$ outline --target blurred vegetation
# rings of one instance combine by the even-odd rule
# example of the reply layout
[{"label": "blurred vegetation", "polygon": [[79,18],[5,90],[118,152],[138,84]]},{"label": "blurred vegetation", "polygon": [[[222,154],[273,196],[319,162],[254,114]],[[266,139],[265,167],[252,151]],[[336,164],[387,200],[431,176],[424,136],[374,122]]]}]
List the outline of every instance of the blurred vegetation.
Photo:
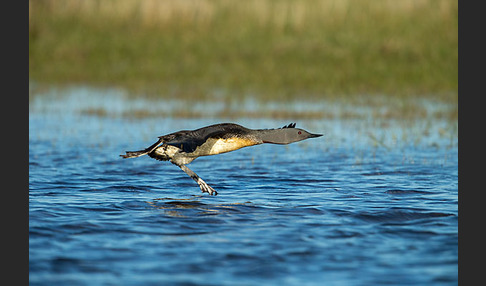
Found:
[{"label": "blurred vegetation", "polygon": [[124,0],[36,0],[29,2],[29,78],[38,84],[86,84],[103,87],[120,87],[128,89],[132,94],[187,99],[200,99],[254,96],[262,100],[335,98],[340,97],[359,97],[378,94],[400,98],[431,97],[451,103],[457,102],[458,73],[458,2],[451,0],[377,0],[361,1],[331,0],[327,1],[307,0],[256,0],[236,1],[214,0],[146,1]]}]

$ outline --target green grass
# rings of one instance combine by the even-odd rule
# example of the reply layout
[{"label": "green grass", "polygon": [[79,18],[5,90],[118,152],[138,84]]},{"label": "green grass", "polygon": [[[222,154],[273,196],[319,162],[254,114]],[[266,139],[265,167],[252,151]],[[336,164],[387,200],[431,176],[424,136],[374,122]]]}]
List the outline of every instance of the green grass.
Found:
[{"label": "green grass", "polygon": [[457,0],[432,0],[388,1],[384,0],[354,1],[265,0],[257,1],[132,1],[128,0],[110,1],[64,1],[48,0],[44,1],[29,1],[29,75],[31,80],[40,84],[80,84],[125,88],[138,95],[190,99],[202,99],[253,96],[262,100],[338,98],[345,97],[353,98],[378,94],[402,98],[421,96],[433,97],[450,102],[457,102],[458,70],[458,31]]}]

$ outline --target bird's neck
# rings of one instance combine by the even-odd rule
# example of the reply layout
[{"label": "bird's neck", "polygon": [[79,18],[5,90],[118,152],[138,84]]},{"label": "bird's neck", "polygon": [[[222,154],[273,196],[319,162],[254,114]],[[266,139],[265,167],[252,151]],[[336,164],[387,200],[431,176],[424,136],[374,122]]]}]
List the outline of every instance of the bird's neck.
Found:
[{"label": "bird's neck", "polygon": [[262,129],[260,130],[256,130],[254,134],[255,138],[262,141],[262,143],[281,144],[288,144],[289,142],[288,140],[285,132],[282,132],[282,129]]}]

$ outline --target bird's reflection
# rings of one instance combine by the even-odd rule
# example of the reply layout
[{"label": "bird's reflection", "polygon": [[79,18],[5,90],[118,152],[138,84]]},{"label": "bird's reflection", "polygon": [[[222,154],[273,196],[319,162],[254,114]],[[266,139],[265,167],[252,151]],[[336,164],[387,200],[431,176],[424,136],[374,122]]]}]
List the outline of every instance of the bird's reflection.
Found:
[{"label": "bird's reflection", "polygon": [[185,199],[177,198],[178,199],[170,198],[157,198],[152,201],[146,201],[149,205],[155,208],[163,210],[166,215],[174,217],[190,217],[197,216],[216,215],[231,212],[241,212],[238,208],[240,206],[250,206],[252,202],[223,204],[217,204],[205,203],[201,201],[207,198],[203,196],[193,196],[190,198]]}]

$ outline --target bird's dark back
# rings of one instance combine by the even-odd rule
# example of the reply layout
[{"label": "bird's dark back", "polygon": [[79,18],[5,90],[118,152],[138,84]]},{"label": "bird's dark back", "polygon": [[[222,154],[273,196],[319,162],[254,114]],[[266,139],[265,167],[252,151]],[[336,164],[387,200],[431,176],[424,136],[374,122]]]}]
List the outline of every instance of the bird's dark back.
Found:
[{"label": "bird's dark back", "polygon": [[208,126],[193,130],[184,130],[159,137],[164,139],[164,143],[178,147],[187,153],[193,152],[197,147],[205,143],[209,138],[220,139],[225,139],[235,137],[243,137],[250,133],[251,129],[246,128],[240,125],[232,123],[222,123]]}]

